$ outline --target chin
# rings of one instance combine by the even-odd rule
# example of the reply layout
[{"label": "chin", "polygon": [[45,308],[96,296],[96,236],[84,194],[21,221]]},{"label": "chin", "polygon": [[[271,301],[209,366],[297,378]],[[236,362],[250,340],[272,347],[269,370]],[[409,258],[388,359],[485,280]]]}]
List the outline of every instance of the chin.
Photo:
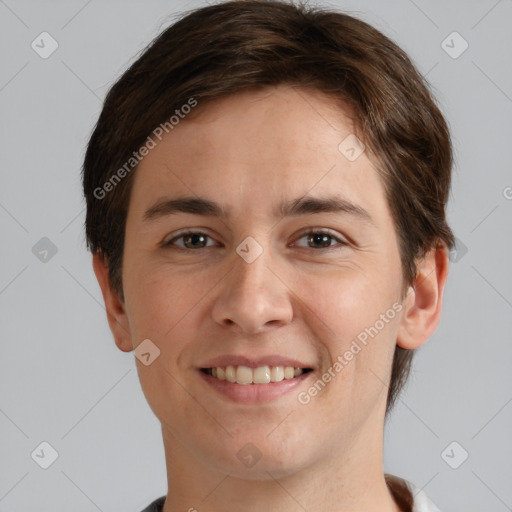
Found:
[{"label": "chin", "polygon": [[260,481],[269,481],[288,477],[295,474],[302,469],[297,466],[297,462],[293,460],[286,461],[278,460],[271,456],[263,456],[253,465],[246,465],[235,458],[229,461],[222,462],[217,459],[214,464],[217,471],[228,474],[231,477],[245,480]]},{"label": "chin", "polygon": [[199,447],[202,459],[217,471],[228,474],[233,477],[249,480],[270,480],[290,476],[304,469],[308,466],[306,459],[307,455],[303,449],[303,443],[299,443],[295,446],[289,443],[285,443],[277,435],[273,441],[267,438],[268,430],[263,434],[259,436],[241,436],[225,439],[225,444],[219,444],[218,439]]}]

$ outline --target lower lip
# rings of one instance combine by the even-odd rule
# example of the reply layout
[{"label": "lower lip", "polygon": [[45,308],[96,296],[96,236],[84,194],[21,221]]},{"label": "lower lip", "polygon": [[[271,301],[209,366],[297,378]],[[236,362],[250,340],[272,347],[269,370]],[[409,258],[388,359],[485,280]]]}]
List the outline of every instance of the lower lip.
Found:
[{"label": "lower lip", "polygon": [[250,384],[244,385],[218,379],[207,374],[200,370],[198,370],[205,383],[222,395],[234,401],[241,403],[263,403],[272,401],[294,390],[313,374],[312,370],[299,376],[292,379],[285,379],[279,382],[273,382],[266,384]]}]

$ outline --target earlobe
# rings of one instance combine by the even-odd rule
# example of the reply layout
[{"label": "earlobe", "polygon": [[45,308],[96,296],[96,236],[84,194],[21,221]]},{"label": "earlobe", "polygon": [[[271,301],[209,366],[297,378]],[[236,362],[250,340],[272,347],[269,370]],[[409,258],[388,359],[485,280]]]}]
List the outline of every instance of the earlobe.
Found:
[{"label": "earlobe", "polygon": [[448,273],[449,261],[447,248],[440,246],[431,250],[417,263],[417,274],[414,283],[410,288],[404,301],[404,309],[397,339],[397,345],[405,349],[416,349],[423,345],[435,331],[441,318],[443,293]]},{"label": "earlobe", "polygon": [[108,273],[108,267],[104,258],[98,251],[93,256],[93,268],[102,292],[106,310],[108,322],[118,348],[124,352],[128,352],[134,349],[131,338],[128,319],[125,310],[124,305],[120,300],[118,296],[112,288]]}]

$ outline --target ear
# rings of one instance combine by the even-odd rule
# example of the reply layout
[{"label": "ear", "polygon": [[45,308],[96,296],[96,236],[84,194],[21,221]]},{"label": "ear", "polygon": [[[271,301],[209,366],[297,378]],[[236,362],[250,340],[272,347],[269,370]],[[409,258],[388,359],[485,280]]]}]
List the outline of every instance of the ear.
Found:
[{"label": "ear", "polygon": [[128,352],[134,349],[131,338],[129,324],[124,305],[112,288],[108,274],[108,266],[104,258],[99,251],[93,254],[93,268],[102,292],[109,325],[114,337],[117,347],[124,352]]},{"label": "ear", "polygon": [[417,349],[426,342],[434,332],[438,325],[441,317],[443,294],[448,273],[449,263],[448,251],[444,245],[430,250],[422,259],[417,262],[417,273],[414,283],[410,288],[404,301],[404,310],[397,338],[397,345],[405,349]]}]

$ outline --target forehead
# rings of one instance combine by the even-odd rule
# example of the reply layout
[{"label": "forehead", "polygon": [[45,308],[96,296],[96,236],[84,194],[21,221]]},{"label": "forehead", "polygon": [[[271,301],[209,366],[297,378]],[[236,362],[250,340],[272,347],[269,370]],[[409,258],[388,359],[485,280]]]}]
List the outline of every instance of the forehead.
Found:
[{"label": "forehead", "polygon": [[190,117],[186,117],[157,143],[137,168],[132,198],[138,207],[147,206],[159,197],[199,195],[225,204],[240,201],[245,202],[246,211],[257,213],[252,198],[258,198],[259,206],[263,206],[262,201],[278,203],[307,194],[312,196],[338,193],[348,200],[365,204],[382,202],[383,192],[377,172],[367,155],[366,149],[355,159],[350,158],[354,154],[346,153],[347,145],[357,141],[354,121],[338,101],[319,92],[281,85],[258,90],[246,91],[212,101],[202,106],[200,102]]}]

